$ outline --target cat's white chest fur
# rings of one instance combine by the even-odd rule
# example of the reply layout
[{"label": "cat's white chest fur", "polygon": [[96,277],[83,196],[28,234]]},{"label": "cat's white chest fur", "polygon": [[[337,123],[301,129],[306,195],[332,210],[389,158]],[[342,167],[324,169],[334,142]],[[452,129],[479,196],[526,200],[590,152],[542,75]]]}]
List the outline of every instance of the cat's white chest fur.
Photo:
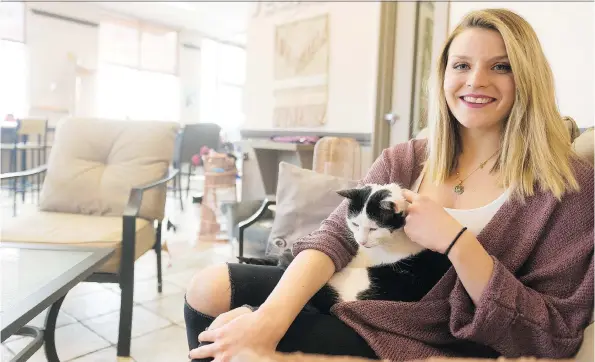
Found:
[{"label": "cat's white chest fur", "polygon": [[340,301],[355,301],[359,293],[369,289],[371,284],[368,273],[368,268],[384,264],[391,264],[415,254],[421,252],[424,248],[409,239],[401,229],[392,233],[393,240],[389,242],[370,248],[366,248],[360,247],[356,255],[345,268],[334,274],[329,281],[329,285],[335,289],[339,296]]},{"label": "cat's white chest fur", "polygon": [[346,267],[334,275],[329,281],[329,284],[338,292],[340,301],[355,301],[358,293],[369,288],[370,282],[367,268],[353,267]]}]

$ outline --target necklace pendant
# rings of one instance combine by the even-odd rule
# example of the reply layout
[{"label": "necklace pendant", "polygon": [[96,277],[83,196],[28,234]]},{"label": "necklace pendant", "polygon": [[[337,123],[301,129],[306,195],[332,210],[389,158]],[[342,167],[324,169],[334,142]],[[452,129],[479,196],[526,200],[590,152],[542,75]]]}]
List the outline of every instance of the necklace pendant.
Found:
[{"label": "necklace pendant", "polygon": [[454,188],[454,192],[459,195],[463,194],[464,190],[464,188],[462,184],[460,183],[461,184],[457,184]]}]

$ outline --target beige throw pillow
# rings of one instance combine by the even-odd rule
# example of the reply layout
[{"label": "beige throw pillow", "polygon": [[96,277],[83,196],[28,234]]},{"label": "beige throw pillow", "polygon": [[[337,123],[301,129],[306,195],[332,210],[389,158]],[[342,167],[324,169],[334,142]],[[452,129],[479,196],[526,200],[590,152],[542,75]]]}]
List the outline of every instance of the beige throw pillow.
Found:
[{"label": "beige throw pillow", "polygon": [[357,180],[349,180],[304,169],[288,163],[280,162],[276,199],[277,205],[273,224],[267,245],[266,255],[278,255],[293,244],[297,239],[318,229],[322,221],[328,217],[339,205],[344,199],[337,194],[338,190],[357,186]]}]

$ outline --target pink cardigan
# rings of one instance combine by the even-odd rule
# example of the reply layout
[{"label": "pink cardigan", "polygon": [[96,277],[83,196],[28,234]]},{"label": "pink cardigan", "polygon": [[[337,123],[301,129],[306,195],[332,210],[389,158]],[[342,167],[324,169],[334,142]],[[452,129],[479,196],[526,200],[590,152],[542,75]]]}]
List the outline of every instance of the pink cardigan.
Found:
[{"label": "pink cardigan", "polygon": [[[495,261],[495,269],[477,308],[472,302],[452,267],[430,292],[418,302],[360,301],[339,303],[332,308],[332,313],[356,330],[370,345],[381,358],[396,360],[423,358],[431,356],[490,357],[501,355],[507,357],[529,356],[554,358],[571,357],[576,353],[583,339],[583,330],[588,325],[593,312],[594,294],[593,244],[594,234],[594,169],[577,160],[572,160],[581,192],[566,195],[560,203],[549,193],[540,192],[526,200],[524,205],[518,202],[507,201],[477,237]],[[397,182],[409,188],[419,175],[425,154],[426,140],[413,140],[385,150],[372,166],[362,183],[384,183]],[[346,200],[323,222],[318,230],[298,240],[293,247],[293,253],[297,254],[306,249],[315,249],[329,255],[338,271],[347,264],[356,252],[356,247],[347,241],[345,220]]]}]

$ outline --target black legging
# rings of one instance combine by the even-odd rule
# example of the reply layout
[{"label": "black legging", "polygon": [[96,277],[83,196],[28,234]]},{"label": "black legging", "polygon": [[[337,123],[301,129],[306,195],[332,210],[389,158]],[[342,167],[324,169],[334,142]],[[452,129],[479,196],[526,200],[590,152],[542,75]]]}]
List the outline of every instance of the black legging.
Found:
[{"label": "black legging", "polygon": [[[306,311],[302,311],[298,315],[278,345],[277,350],[281,352],[297,352],[333,355],[345,355],[379,359],[363,338],[358,335],[353,329],[334,316]],[[228,263],[231,292],[231,309],[246,305],[257,306],[261,305],[272,291],[282,276],[283,271],[278,267]],[[201,313],[185,303],[184,312],[189,348],[193,349],[198,347],[198,334],[203,331],[210,325],[214,318]],[[192,361],[210,361],[210,359]]]}]

